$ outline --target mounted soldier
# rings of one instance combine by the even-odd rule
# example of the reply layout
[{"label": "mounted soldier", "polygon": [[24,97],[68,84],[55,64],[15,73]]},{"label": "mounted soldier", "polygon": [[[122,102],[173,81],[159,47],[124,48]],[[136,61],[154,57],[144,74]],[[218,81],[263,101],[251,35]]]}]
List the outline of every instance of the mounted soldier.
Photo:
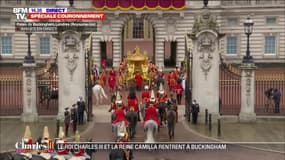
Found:
[{"label": "mounted soldier", "polygon": [[[56,154],[53,158],[59,160],[63,160],[71,158],[69,149],[65,148],[56,148],[57,152],[57,156]],[[58,138],[55,142],[56,145],[54,146],[60,145],[58,144],[63,144],[67,142],[65,138],[64,137],[63,127],[60,127],[59,129],[59,133]]]},{"label": "mounted soldier", "polygon": [[[72,158],[68,160],[89,160],[91,159],[89,155],[86,153],[84,149],[80,148],[76,149],[73,149],[72,152]],[[75,136],[75,142],[78,142],[76,143],[80,142],[80,135],[78,131],[76,131]]]},{"label": "mounted soldier", "polygon": [[146,110],[146,113],[144,119],[144,128],[147,133],[146,143],[147,142],[154,142],[154,138],[157,133],[158,129],[160,125],[160,122],[156,106],[155,107],[156,99],[155,101],[154,91],[152,90],[151,94],[150,103]]},{"label": "mounted soldier", "polygon": [[147,85],[145,85],[144,90],[141,95],[142,99],[142,102],[140,106],[140,110],[143,118],[145,117],[145,110],[149,104],[150,95],[149,86]]},{"label": "mounted soldier", "polygon": [[164,90],[163,87],[162,83],[161,82],[158,93],[157,94],[158,98],[157,99],[157,105],[159,112],[160,119],[160,123],[163,124],[163,121],[165,125],[166,123],[166,114],[167,100],[167,98],[168,100],[167,95]]},{"label": "mounted soldier", "polygon": [[138,99],[136,95],[136,91],[134,90],[130,90],[128,97],[127,96],[128,102],[128,107],[127,111],[128,109],[129,111],[132,106],[134,110],[137,114],[138,121],[140,121],[139,108]]},{"label": "mounted soldier", "polygon": [[171,140],[174,136],[175,122],[177,123],[178,119],[178,114],[176,100],[173,96],[173,93],[172,95],[171,93],[170,98],[168,101],[167,116],[168,135]]},{"label": "mounted soldier", "polygon": [[[18,159],[28,160],[32,158],[32,154],[33,150],[29,149],[25,149],[21,150],[21,153],[17,154],[15,154],[13,158],[17,160]],[[27,144],[32,145],[33,141],[32,143],[32,138],[31,131],[29,126],[26,126],[23,138],[22,139],[26,145]]]},{"label": "mounted soldier", "polygon": [[136,127],[138,119],[138,117],[137,113],[134,108],[135,107],[130,107],[126,114],[126,117],[129,123],[129,128],[128,126],[129,130],[128,131],[130,138],[133,138],[136,133]]},{"label": "mounted soldier", "polygon": [[126,118],[125,111],[125,107],[123,105],[121,97],[119,93],[117,93],[116,106],[116,108],[113,115],[114,115],[113,117],[114,121],[112,121],[113,129],[113,131],[115,135],[115,139],[117,139],[117,136],[118,130],[121,125],[128,126],[129,123]]}]

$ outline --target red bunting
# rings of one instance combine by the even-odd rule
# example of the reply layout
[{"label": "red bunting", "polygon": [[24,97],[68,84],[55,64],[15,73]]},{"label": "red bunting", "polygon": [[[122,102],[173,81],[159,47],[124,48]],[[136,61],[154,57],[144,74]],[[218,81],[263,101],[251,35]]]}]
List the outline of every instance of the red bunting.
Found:
[{"label": "red bunting", "polygon": [[168,9],[180,10],[184,8],[185,6],[185,0],[92,0],[92,4],[94,8],[100,10],[105,9],[114,10],[118,9],[125,10],[129,9],[140,10],[147,9],[154,10],[152,9],[170,10]]}]

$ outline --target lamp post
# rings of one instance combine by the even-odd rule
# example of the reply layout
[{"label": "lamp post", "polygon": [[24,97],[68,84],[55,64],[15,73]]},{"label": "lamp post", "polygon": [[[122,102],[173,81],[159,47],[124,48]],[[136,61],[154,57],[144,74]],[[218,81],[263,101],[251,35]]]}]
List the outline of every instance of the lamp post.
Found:
[{"label": "lamp post", "polygon": [[193,85],[192,77],[193,73],[192,75],[193,60],[193,56],[192,49],[189,53],[189,63],[190,61],[189,66],[189,72],[188,74],[189,78],[188,82],[189,80],[188,84],[189,83],[188,87],[189,97],[188,102],[189,100],[188,105],[189,103],[188,110],[188,122],[190,122],[190,118],[191,110],[190,110],[192,102],[192,87],[193,89],[192,83]]},{"label": "lamp post", "polygon": [[32,34],[33,33],[29,32],[25,34],[28,36],[28,47],[27,56],[25,56],[24,61],[24,63],[35,63],[34,57],[31,55],[31,49],[30,38]]},{"label": "lamp post", "polygon": [[252,35],[253,29],[253,25],[254,25],[253,21],[249,16],[244,23],[244,31],[247,37],[247,43],[246,54],[243,58],[243,61],[241,62],[246,63],[253,63],[253,59],[251,55],[250,54],[250,47],[249,40],[251,33]]}]

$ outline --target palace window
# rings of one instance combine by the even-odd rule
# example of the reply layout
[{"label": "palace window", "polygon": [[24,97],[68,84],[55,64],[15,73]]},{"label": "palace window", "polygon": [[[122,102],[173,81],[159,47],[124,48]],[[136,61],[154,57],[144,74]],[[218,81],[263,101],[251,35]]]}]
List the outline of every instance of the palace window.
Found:
[{"label": "palace window", "polygon": [[137,18],[133,20],[133,38],[136,39],[143,39],[144,37],[144,21],[143,19],[139,19]]},{"label": "palace window", "polygon": [[10,36],[5,36],[1,37],[1,54],[12,54],[12,37]]},{"label": "palace window", "polygon": [[271,25],[272,24],[276,24],[276,17],[267,17],[266,20],[266,24]]},{"label": "palace window", "polygon": [[10,25],[11,21],[10,18],[0,18],[0,24],[3,25]]},{"label": "palace window", "polygon": [[275,54],[275,49],[276,37],[274,36],[265,36],[265,46],[264,44],[265,48],[265,54]]},{"label": "palace window", "polygon": [[40,37],[40,54],[50,54],[50,38],[48,37]]},{"label": "palace window", "polygon": [[237,37],[233,36],[229,36],[228,38],[227,36],[227,54],[237,54]]},{"label": "palace window", "polygon": [[229,18],[227,21],[227,25],[230,26],[237,26],[238,25],[238,21],[237,18]]}]

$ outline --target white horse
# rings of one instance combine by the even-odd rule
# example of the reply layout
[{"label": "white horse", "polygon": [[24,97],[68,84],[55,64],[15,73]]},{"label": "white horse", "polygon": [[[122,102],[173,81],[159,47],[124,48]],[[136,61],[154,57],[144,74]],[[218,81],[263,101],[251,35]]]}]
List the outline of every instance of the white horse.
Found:
[{"label": "white horse", "polygon": [[119,137],[124,137],[125,135],[126,132],[127,134],[127,127],[123,121],[119,122],[116,122],[118,123],[114,124],[113,128],[114,138],[116,141],[118,138]]},{"label": "white horse", "polygon": [[96,105],[101,104],[102,102],[103,97],[107,99],[107,95],[106,95],[104,90],[103,88],[100,84],[96,84],[92,89],[94,96],[95,94],[96,101]]},{"label": "white horse", "polygon": [[145,143],[154,143],[155,141],[155,137],[157,136],[158,130],[158,124],[153,120],[147,120],[144,126],[144,129],[146,133],[146,138]]}]

